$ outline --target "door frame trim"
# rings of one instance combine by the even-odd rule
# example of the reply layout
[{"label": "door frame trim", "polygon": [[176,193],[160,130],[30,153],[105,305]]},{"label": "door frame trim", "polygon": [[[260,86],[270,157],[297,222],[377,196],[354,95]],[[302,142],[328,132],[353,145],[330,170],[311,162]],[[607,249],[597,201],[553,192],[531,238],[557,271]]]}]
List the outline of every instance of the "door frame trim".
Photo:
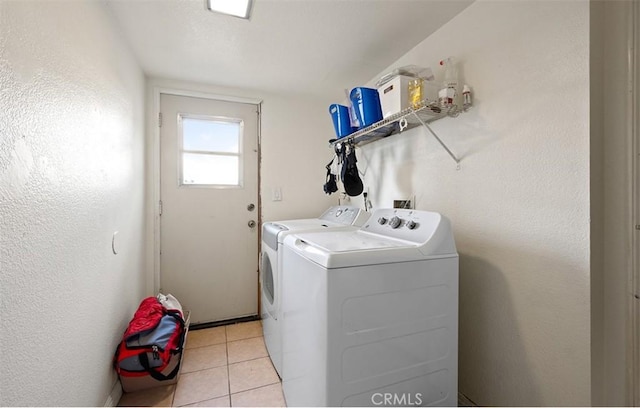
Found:
[{"label": "door frame trim", "polygon": [[628,282],[629,286],[628,317],[628,353],[627,382],[627,405],[634,406],[640,406],[640,350],[638,346],[640,342],[640,283],[640,231],[638,227],[640,223],[640,116],[638,112],[640,106],[640,42],[637,37],[640,33],[640,2],[632,1],[629,15],[628,36],[628,81],[629,85],[628,104],[628,134],[631,146],[630,180],[631,202],[630,224],[631,228],[631,268]]},{"label": "door frame trim", "polygon": [[257,215],[258,225],[261,225],[262,218],[260,186],[261,172],[261,121],[262,117],[261,112],[262,99],[254,98],[240,97],[174,88],[158,86],[154,86],[152,92],[153,102],[152,123],[154,123],[153,128],[151,144],[152,195],[153,217],[153,294],[158,293],[160,289],[160,188],[160,128],[159,124],[160,104],[160,100],[161,94],[205,99],[254,105],[256,106],[258,118],[257,127],[258,189],[257,193],[258,197]]}]

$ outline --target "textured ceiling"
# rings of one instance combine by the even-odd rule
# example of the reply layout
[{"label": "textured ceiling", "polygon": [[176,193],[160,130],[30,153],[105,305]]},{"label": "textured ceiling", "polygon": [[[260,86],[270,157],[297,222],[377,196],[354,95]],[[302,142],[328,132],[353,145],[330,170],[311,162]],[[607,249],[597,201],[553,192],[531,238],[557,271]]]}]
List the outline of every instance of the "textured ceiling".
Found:
[{"label": "textured ceiling", "polygon": [[251,20],[244,20],[205,11],[204,0],[107,0],[109,5],[146,73],[151,76],[282,93],[300,93],[327,96],[343,95],[343,89],[364,84],[468,6],[473,0],[255,0]]}]

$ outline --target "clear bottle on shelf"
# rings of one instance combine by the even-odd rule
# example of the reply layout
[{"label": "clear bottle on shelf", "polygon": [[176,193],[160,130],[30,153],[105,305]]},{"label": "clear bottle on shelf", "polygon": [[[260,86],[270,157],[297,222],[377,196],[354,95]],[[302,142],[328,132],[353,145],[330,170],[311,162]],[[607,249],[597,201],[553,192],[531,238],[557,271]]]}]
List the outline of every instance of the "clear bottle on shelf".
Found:
[{"label": "clear bottle on shelf", "polygon": [[466,83],[463,87],[463,93],[462,91],[463,101],[463,109],[466,110],[471,107],[472,103],[472,99],[471,90],[470,88]]},{"label": "clear bottle on shelf", "polygon": [[418,109],[422,106],[423,96],[423,78],[413,78],[408,82],[408,86],[409,104],[413,109]]},{"label": "clear bottle on shelf", "polygon": [[440,104],[443,108],[448,108],[457,104],[458,73],[458,70],[455,61],[452,56],[440,61],[440,65],[445,68],[445,72],[443,86],[439,92],[438,96]]}]

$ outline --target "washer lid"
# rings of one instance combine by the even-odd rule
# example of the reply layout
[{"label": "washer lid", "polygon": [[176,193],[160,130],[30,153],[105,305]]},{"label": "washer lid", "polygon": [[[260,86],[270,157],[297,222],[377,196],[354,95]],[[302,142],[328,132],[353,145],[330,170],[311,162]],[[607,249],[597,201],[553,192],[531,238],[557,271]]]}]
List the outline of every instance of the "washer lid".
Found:
[{"label": "washer lid", "polygon": [[344,231],[335,230],[322,233],[314,232],[300,232],[295,235],[300,239],[324,251],[331,253],[338,253],[356,251],[376,250],[389,248],[408,247],[416,247],[416,244],[406,241],[387,237],[358,230]]},{"label": "washer lid", "polygon": [[307,232],[300,232],[289,235],[284,239],[284,244],[295,251],[317,263],[329,268],[384,263],[400,262],[457,256],[455,245],[449,220],[437,213],[413,210],[382,209],[376,211],[365,225],[358,230],[342,231],[330,229],[323,233]]},{"label": "washer lid", "polygon": [[385,237],[361,231],[331,231],[320,233],[310,233],[288,234],[284,241],[285,251],[293,251],[319,265],[328,269],[336,268],[415,261],[429,259],[457,256],[457,253],[442,255],[426,255],[420,251],[420,246],[410,242]]}]

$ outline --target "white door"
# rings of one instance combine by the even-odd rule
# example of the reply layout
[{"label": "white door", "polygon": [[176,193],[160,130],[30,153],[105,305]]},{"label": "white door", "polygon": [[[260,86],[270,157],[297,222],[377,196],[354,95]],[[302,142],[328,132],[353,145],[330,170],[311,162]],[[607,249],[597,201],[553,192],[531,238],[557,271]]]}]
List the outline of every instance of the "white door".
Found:
[{"label": "white door", "polygon": [[160,94],[161,123],[160,134],[160,191],[161,205],[160,228],[160,283],[162,293],[170,293],[178,298],[185,310],[191,310],[191,323],[211,322],[258,314],[258,274],[258,109],[258,105],[165,94]]}]

